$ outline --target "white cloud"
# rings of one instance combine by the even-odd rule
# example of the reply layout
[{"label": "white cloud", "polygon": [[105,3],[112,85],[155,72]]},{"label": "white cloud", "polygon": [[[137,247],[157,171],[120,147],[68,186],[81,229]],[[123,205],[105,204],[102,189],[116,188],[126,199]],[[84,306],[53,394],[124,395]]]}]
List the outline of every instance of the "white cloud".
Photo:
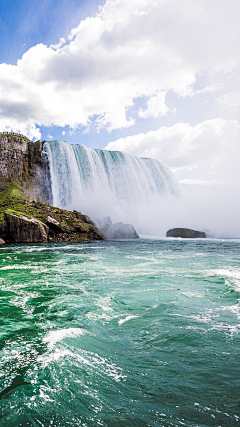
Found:
[{"label": "white cloud", "polygon": [[26,136],[31,140],[39,140],[41,137],[41,133],[39,129],[37,128],[35,124],[25,122],[14,117],[11,117],[11,120],[7,119],[9,118],[0,117],[0,127],[1,131],[7,131],[11,132],[12,131],[20,133]]},{"label": "white cloud", "polygon": [[147,118],[151,117],[157,118],[166,115],[169,110],[165,102],[166,92],[165,90],[164,92],[156,93],[158,94],[154,96],[149,99],[147,104],[147,108],[144,112],[141,108],[139,114],[140,117]]},{"label": "white cloud", "polygon": [[4,64],[0,64],[0,98],[1,128],[17,124],[15,130],[26,129],[28,125],[36,138],[40,131],[33,126],[69,126],[74,129],[79,126],[89,126],[91,120],[96,120],[97,129],[107,128],[109,131],[134,125],[135,121],[131,116],[131,108],[139,97],[149,97],[146,110],[139,110],[142,118],[157,117],[167,114],[169,107],[164,101],[164,94],[171,89],[181,97],[192,93],[192,86],[201,73],[206,73],[210,82],[210,87],[216,73],[223,72],[225,77],[239,67],[239,22],[240,0],[213,0],[209,1],[205,0],[108,0],[96,16],[81,21],[78,27],[72,30],[67,43],[61,38],[59,44],[48,46],[40,44],[29,49],[18,62],[16,66]]},{"label": "white cloud", "polygon": [[185,182],[206,183],[227,182],[234,181],[239,175],[240,141],[240,127],[237,121],[229,121],[219,118],[206,121],[195,126],[192,126],[187,123],[179,123],[169,127],[164,126],[155,131],[151,131],[145,134],[141,133],[133,136],[129,136],[109,143],[105,148],[109,150],[120,150],[141,157],[149,157],[165,161],[171,168],[174,172],[178,180]]},{"label": "white cloud", "polygon": [[218,98],[217,101],[221,108],[222,108],[229,111],[229,110],[233,112],[239,111],[240,107],[240,91],[238,92],[231,92],[223,95]]}]

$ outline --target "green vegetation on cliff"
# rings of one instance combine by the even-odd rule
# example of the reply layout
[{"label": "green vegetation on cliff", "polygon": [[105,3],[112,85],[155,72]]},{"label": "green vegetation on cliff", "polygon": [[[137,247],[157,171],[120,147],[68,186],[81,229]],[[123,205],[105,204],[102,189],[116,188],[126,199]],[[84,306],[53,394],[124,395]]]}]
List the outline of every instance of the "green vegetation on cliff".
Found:
[{"label": "green vegetation on cliff", "polygon": [[[76,211],[68,211],[39,202],[31,201],[25,199],[20,185],[14,181],[11,182],[0,182],[0,237],[7,242],[20,242],[19,237],[19,231],[13,235],[13,231],[14,227],[12,223],[16,217],[25,218],[24,227],[31,227],[32,222],[27,223],[27,219],[34,219],[40,221],[44,226],[47,232],[47,240],[50,242],[75,241],[85,241],[102,239],[102,236],[87,217]],[[19,227],[16,220],[15,228]],[[11,230],[9,227],[11,218]],[[21,240],[25,242],[30,240]],[[34,236],[32,240],[34,243]]]},{"label": "green vegetation on cliff", "polygon": [[23,135],[17,134],[15,132],[15,134],[3,132],[1,132],[0,135],[4,136],[9,137],[15,138],[20,140],[29,141],[29,139]]},{"label": "green vegetation on cliff", "polygon": [[0,224],[1,226],[4,221],[4,213],[6,209],[11,210],[15,210],[15,206],[17,206],[21,209],[21,205],[24,200],[23,194],[20,186],[17,182],[13,181],[11,182],[0,182]]}]

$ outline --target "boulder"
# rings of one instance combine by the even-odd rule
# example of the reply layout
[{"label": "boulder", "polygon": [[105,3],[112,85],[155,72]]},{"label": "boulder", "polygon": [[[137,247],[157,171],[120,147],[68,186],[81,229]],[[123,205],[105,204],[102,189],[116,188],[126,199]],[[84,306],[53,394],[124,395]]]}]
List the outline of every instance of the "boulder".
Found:
[{"label": "boulder", "polygon": [[205,232],[198,231],[186,228],[174,228],[169,230],[168,230],[166,234],[166,237],[173,237],[190,238],[206,238],[206,236]]},{"label": "boulder", "polygon": [[4,216],[7,226],[7,234],[11,242],[20,243],[33,243],[48,242],[48,233],[49,229],[45,224],[38,220],[34,218],[29,218],[23,215],[17,215],[10,213],[5,212]]},{"label": "boulder", "polygon": [[120,222],[113,224],[111,218],[108,216],[102,219],[97,221],[97,226],[106,239],[134,239],[139,238],[138,234],[134,228],[131,224],[125,224],[121,222]]},{"label": "boulder", "polygon": [[62,230],[62,228],[59,222],[52,217],[51,216],[47,216],[46,221],[47,226],[52,230],[57,232],[61,232]]},{"label": "boulder", "polygon": [[1,237],[0,240],[0,245],[5,244],[5,242]]}]

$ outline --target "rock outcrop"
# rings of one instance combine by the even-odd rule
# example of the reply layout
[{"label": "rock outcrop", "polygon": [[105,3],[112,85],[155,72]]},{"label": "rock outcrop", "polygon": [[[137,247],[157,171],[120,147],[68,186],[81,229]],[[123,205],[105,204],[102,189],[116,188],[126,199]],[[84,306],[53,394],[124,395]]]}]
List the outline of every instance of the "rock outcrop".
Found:
[{"label": "rock outcrop", "polygon": [[108,216],[100,220],[97,220],[96,223],[97,226],[106,239],[134,239],[139,238],[138,234],[134,228],[131,224],[125,224],[121,222],[120,222],[113,224],[111,218]]},{"label": "rock outcrop", "polygon": [[0,240],[0,245],[5,244],[5,242],[1,237]]},{"label": "rock outcrop", "polygon": [[166,237],[173,237],[190,238],[206,238],[206,236],[205,232],[198,231],[186,228],[174,228],[169,230],[168,230],[166,234]]},{"label": "rock outcrop", "polygon": [[47,226],[49,226],[51,230],[55,231],[56,232],[61,232],[62,230],[62,228],[59,222],[50,216],[47,216],[46,221]]},{"label": "rock outcrop", "polygon": [[[62,242],[73,241],[77,242],[95,240],[102,240],[103,236],[88,218],[76,211],[68,211],[37,202],[22,200],[21,203],[15,203],[13,211],[9,210],[8,202],[3,202],[7,208],[3,214],[5,219],[0,225],[0,238],[9,243],[27,243]],[[4,206],[0,208],[4,209]]]},{"label": "rock outcrop", "polygon": [[29,218],[23,215],[17,215],[5,213],[4,216],[7,226],[7,236],[11,242],[18,243],[46,243],[48,240],[48,233],[49,229],[46,224],[43,223],[35,218]]}]

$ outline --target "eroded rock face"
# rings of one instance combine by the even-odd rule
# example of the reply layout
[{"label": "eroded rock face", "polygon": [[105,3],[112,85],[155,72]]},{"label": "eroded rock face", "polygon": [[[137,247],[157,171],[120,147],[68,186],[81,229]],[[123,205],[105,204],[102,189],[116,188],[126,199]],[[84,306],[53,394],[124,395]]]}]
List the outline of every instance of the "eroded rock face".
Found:
[{"label": "eroded rock face", "polygon": [[168,230],[166,234],[166,237],[173,237],[190,238],[206,238],[206,236],[205,232],[203,232],[186,228],[174,228],[169,230]]},{"label": "eroded rock face", "polygon": [[108,239],[132,239],[139,238],[138,234],[134,228],[131,224],[125,224],[121,222],[120,222],[113,224],[111,218],[108,216],[100,220],[98,220],[96,224],[98,228],[107,240]]},{"label": "eroded rock face", "polygon": [[0,180],[9,182],[13,180],[18,182],[23,188],[25,197],[30,200],[41,201],[45,203],[52,203],[51,196],[48,159],[42,152],[42,145],[39,141],[33,142],[11,135],[0,135]]},{"label": "eroded rock face", "polygon": [[48,233],[49,229],[45,224],[38,220],[34,218],[30,218],[30,219],[23,215],[18,216],[18,215],[11,214],[5,213],[4,216],[7,226],[7,234],[11,242],[18,243],[43,243],[48,241]]},{"label": "eroded rock face", "polygon": [[17,178],[21,183],[26,172],[27,156],[28,144],[26,140],[9,136],[0,135],[0,148],[1,152],[0,159],[0,175],[1,177],[9,180]]},{"label": "eroded rock face", "polygon": [[89,218],[87,218],[79,212],[75,211],[68,211],[47,205],[40,202],[29,201],[21,199],[17,201],[13,201],[9,206],[9,200],[3,201],[0,207],[0,214],[3,210],[4,220],[0,225],[0,236],[5,242],[10,243],[67,242],[78,242],[96,240],[102,240],[104,237],[94,225]]},{"label": "eroded rock face", "polygon": [[[52,241],[55,237],[62,239],[63,241],[66,240],[71,233],[71,231],[67,224],[64,221],[60,224],[57,220],[50,216],[47,216],[46,221],[46,223],[49,228],[49,233],[48,237],[49,241]],[[83,228],[82,226],[80,230],[79,228],[80,226],[79,225],[74,228],[75,233],[76,232],[83,232]]]},{"label": "eroded rock face", "polygon": [[62,231],[60,223],[56,220],[50,216],[47,216],[46,221],[47,226],[52,230],[55,231],[59,232]]}]

